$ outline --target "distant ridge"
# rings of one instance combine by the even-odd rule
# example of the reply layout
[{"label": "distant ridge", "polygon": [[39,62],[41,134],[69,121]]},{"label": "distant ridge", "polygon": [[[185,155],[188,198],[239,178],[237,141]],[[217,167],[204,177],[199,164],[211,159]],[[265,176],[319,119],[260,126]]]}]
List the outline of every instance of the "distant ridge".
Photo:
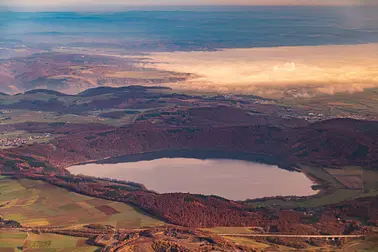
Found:
[{"label": "distant ridge", "polygon": [[144,92],[148,90],[171,90],[170,88],[166,87],[162,87],[156,86],[158,87],[140,86],[127,86],[123,87],[99,87],[88,89],[84,91],[79,93],[78,96],[83,96],[87,97],[100,95],[110,93],[115,93],[129,91],[135,91]]},{"label": "distant ridge", "polygon": [[53,95],[58,96],[71,96],[57,91],[45,89],[32,89],[34,90],[30,90],[23,93],[26,94],[37,94],[41,93]]}]

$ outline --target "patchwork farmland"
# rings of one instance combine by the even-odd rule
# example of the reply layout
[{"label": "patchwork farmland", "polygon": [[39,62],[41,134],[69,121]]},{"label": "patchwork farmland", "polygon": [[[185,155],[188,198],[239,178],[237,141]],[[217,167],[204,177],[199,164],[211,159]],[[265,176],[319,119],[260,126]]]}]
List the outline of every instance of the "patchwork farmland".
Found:
[{"label": "patchwork farmland", "polygon": [[0,179],[0,212],[3,218],[18,221],[21,225],[30,227],[80,225],[91,224],[98,224],[111,225],[118,228],[128,228],[151,227],[163,224],[162,222],[140,212],[127,204],[109,201],[85,196],[50,185],[44,182],[24,179],[18,180]]},{"label": "patchwork farmland", "polygon": [[5,252],[23,251],[28,252],[52,251],[57,252],[67,252],[71,251],[80,252],[93,252],[98,251],[99,248],[94,246],[88,245],[85,238],[72,237],[68,236],[59,235],[51,234],[39,234],[29,233],[14,231],[0,231],[0,251]]}]

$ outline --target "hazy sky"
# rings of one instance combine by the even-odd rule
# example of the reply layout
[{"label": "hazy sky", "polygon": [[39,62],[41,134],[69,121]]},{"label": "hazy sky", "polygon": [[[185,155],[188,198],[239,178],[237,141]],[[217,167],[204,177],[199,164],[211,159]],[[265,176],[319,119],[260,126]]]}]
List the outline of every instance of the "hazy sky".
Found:
[{"label": "hazy sky", "polygon": [[214,4],[218,5],[355,5],[378,4],[378,0],[0,0],[0,4],[11,6],[40,6],[44,7],[49,6],[57,7],[62,6],[80,6],[89,4],[94,5],[109,5],[113,4],[120,5],[210,5]]}]

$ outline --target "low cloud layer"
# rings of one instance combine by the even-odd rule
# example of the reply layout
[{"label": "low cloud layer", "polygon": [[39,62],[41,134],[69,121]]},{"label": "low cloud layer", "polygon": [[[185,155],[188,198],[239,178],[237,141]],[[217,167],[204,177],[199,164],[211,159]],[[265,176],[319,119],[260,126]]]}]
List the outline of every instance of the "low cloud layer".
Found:
[{"label": "low cloud layer", "polygon": [[150,54],[149,59],[144,62],[143,67],[152,68],[160,70],[187,73],[191,73],[194,77],[184,82],[167,84],[175,88],[191,90],[230,93],[269,94],[289,92],[297,96],[311,96],[317,94],[333,94],[339,92],[360,92],[367,88],[378,87],[378,44],[369,44],[365,45],[320,46],[308,47],[288,47],[241,49],[230,49],[212,52],[189,52],[155,53]]}]

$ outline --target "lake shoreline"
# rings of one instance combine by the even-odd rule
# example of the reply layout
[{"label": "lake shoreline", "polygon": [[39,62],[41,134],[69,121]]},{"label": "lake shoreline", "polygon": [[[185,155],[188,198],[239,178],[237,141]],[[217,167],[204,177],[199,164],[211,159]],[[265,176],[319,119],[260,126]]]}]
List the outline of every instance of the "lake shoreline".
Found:
[{"label": "lake shoreline", "polygon": [[314,182],[309,176],[297,168],[283,169],[276,164],[280,162],[277,158],[245,153],[196,150],[173,150],[167,151],[154,152],[111,158],[95,162],[91,162],[69,167],[68,170],[73,174],[129,181],[144,185],[149,191],[153,191],[159,194],[174,193],[185,193],[207,195],[216,195],[234,201],[243,201],[249,199],[278,196],[285,197],[291,196],[302,197],[314,196],[319,190],[313,190]]},{"label": "lake shoreline", "polygon": [[194,158],[203,160],[210,159],[231,159],[245,161],[249,161],[259,163],[272,165],[276,165],[280,168],[290,171],[299,171],[297,165],[289,163],[279,158],[273,157],[269,155],[260,153],[241,152],[239,151],[233,152],[221,150],[213,149],[164,149],[155,151],[143,152],[136,154],[125,155],[112,157],[108,157],[104,159],[96,160],[91,160],[86,162],[82,162],[69,166],[88,164],[92,163],[101,164],[113,164],[122,162],[126,163],[129,162],[148,161],[161,158]]}]

